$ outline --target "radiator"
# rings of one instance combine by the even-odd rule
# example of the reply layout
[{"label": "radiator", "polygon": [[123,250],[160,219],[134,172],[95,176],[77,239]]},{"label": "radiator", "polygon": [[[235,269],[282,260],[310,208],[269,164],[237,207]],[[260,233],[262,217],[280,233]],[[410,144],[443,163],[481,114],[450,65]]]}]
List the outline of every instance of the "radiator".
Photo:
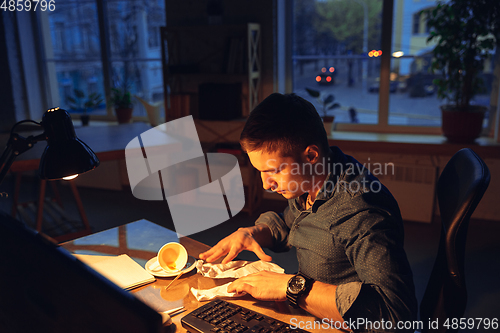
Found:
[{"label": "radiator", "polygon": [[403,219],[409,221],[424,222],[429,223],[432,221],[435,198],[435,189],[437,178],[437,167],[433,166],[425,165],[393,164],[393,167],[388,166],[383,174],[374,173],[380,180],[391,192],[398,202]]}]

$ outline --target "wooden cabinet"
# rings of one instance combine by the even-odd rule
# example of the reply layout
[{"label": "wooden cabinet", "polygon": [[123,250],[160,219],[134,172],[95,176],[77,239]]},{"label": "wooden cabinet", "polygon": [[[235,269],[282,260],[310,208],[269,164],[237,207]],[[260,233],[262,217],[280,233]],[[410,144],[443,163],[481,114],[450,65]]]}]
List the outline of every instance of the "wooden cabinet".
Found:
[{"label": "wooden cabinet", "polygon": [[241,117],[246,117],[249,113],[259,102],[261,57],[260,25],[255,23],[239,25],[179,26],[161,28],[163,76],[166,101],[166,119],[170,120],[191,114],[198,119],[200,107],[198,99],[200,86],[207,84],[241,84]]}]

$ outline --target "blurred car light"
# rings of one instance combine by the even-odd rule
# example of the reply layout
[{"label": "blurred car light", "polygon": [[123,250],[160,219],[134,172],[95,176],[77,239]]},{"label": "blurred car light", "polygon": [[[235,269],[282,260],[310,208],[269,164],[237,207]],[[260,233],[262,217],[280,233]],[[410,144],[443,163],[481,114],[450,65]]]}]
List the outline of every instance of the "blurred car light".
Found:
[{"label": "blurred car light", "polygon": [[329,67],[322,67],[320,72],[315,78],[316,82],[321,85],[322,84],[330,84],[330,85],[335,83],[335,78],[334,76],[336,75],[335,71],[335,67],[331,66]]}]

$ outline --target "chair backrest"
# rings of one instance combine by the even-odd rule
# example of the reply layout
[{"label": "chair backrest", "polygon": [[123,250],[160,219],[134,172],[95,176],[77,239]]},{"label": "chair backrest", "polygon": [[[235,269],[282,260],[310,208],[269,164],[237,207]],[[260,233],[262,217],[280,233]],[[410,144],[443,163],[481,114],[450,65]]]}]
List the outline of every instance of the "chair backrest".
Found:
[{"label": "chair backrest", "polygon": [[[450,160],[440,175],[437,185],[437,195],[441,218],[442,226],[441,234],[437,257],[431,273],[429,281],[420,306],[420,317],[424,325],[423,331],[452,332],[442,325],[447,318],[459,318],[463,316],[467,301],[467,293],[464,274],[464,260],[467,231],[470,218],[481,199],[489,184],[490,178],[490,172],[483,160],[471,149],[465,148],[457,152]],[[439,324],[436,330],[429,326],[429,319],[432,323],[437,319]]]}]

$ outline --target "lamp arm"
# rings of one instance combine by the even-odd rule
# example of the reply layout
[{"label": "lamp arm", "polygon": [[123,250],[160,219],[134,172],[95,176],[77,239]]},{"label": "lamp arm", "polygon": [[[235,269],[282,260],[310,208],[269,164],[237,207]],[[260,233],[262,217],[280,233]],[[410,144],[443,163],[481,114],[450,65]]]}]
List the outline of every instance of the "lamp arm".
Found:
[{"label": "lamp arm", "polygon": [[38,142],[41,141],[46,140],[46,136],[45,133],[35,136],[32,135],[25,138],[16,133],[11,133],[11,134],[6,147],[0,158],[0,186],[13,163],[16,157],[30,149]]},{"label": "lamp arm", "polygon": [[12,147],[9,143],[10,143],[10,139],[1,157],[0,158],[0,185],[1,185],[4,178],[11,165],[12,164],[15,157],[12,153]]}]

